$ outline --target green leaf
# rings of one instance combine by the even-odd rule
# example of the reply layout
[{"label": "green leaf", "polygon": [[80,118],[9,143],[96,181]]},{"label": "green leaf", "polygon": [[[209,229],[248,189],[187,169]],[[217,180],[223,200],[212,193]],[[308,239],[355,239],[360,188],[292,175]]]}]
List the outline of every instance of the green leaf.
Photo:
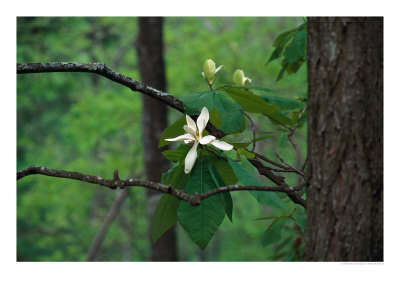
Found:
[{"label": "green leaf", "polygon": [[267,92],[274,92],[274,90],[272,89],[267,88],[258,86],[248,85],[225,85],[224,88],[227,87],[236,87],[241,88],[245,90],[249,90],[247,89],[254,90],[259,90]]},{"label": "green leaf", "polygon": [[159,148],[169,144],[172,143],[164,140],[170,138],[174,138],[185,133],[182,126],[186,125],[186,118],[187,117],[183,116],[180,118],[165,129],[162,133],[159,144]]},{"label": "green leaf", "polygon": [[[258,181],[250,172],[230,158],[227,158],[228,162],[232,168],[239,180],[243,185],[256,185],[263,186],[263,184]],[[250,191],[249,191],[257,200],[260,203],[268,206],[272,206],[277,207],[282,209],[286,209],[286,207],[275,192]]]},{"label": "green leaf", "polygon": [[213,156],[211,159],[211,163],[222,178],[226,185],[233,185],[237,183],[238,179],[228,162],[224,159]]},{"label": "green leaf", "polygon": [[304,61],[301,60],[291,63],[288,65],[286,71],[288,75],[293,74],[297,72],[299,68],[303,65]]},{"label": "green leaf", "polygon": [[230,86],[226,86],[225,89],[228,94],[237,102],[242,106],[245,111],[253,113],[261,113],[274,120],[283,124],[292,126],[295,123],[290,118],[281,112],[277,110],[277,107],[269,104],[264,100],[250,91],[245,91],[235,87]]},{"label": "green leaf", "polygon": [[255,154],[247,151],[244,149],[238,149],[239,154],[242,156],[246,157],[248,159],[253,159],[255,156]]},{"label": "green leaf", "polygon": [[222,122],[219,111],[214,108],[213,109],[209,114],[209,118],[210,123],[214,125],[215,127],[220,128]]},{"label": "green leaf", "polygon": [[272,108],[267,104],[259,97],[250,91],[246,91],[236,87],[230,86],[226,86],[225,91],[230,95],[232,99],[239,103],[244,110],[248,112],[257,113],[269,112]]},{"label": "green leaf", "polygon": [[286,58],[288,63],[293,63],[299,60],[304,60],[306,59],[305,54],[306,40],[307,32],[305,31],[300,31],[295,34],[295,35],[292,40],[286,47],[284,52],[283,53],[284,57]]},{"label": "green leaf", "polygon": [[[233,222],[232,219],[233,204],[230,192],[225,192],[220,194],[223,196],[225,212],[230,221]],[[218,188],[226,185],[225,183],[216,171],[214,167],[210,164],[209,166],[210,172],[215,184],[216,184]]]},{"label": "green leaf", "polygon": [[293,216],[294,220],[295,218],[295,223],[304,231],[305,231],[306,223],[306,217],[302,215],[296,214],[294,215]]},{"label": "green leaf", "polygon": [[227,134],[240,130],[242,125],[242,113],[241,111],[242,107],[238,104],[226,98],[221,94],[214,94],[214,106],[216,110],[218,110],[222,123],[219,128]]},{"label": "green leaf", "polygon": [[280,46],[284,46],[294,34],[294,33],[296,30],[297,29],[293,29],[282,33],[275,39],[273,43],[273,47]]},{"label": "green leaf", "polygon": [[281,236],[281,230],[284,224],[287,220],[287,218],[278,218],[268,226],[268,227],[265,231],[261,239],[262,246],[264,247],[280,240]]},{"label": "green leaf", "polygon": [[199,92],[191,94],[181,97],[180,98],[183,103],[185,111],[186,114],[191,115],[199,115],[203,107],[206,106],[209,112],[211,112],[213,108],[214,100],[214,91],[210,90],[209,91],[203,92]]},{"label": "green leaf", "polygon": [[259,97],[263,99],[269,104],[274,105],[282,109],[290,111],[291,110],[295,110],[299,109],[304,108],[306,107],[305,103],[301,102],[302,101],[293,100],[288,98],[277,96],[266,96],[264,95]]},{"label": "green leaf", "polygon": [[[180,202],[177,198],[171,195],[167,194],[163,194],[163,195],[158,202],[152,218],[151,230],[153,243],[157,241],[163,234],[177,222],[177,210],[179,206]],[[168,184],[175,188],[182,189],[186,186],[187,178],[185,175],[183,167],[178,166],[173,169],[163,174],[163,184]]]},{"label": "green leaf", "polygon": [[161,153],[169,160],[176,162],[181,160],[182,158],[186,157],[187,154],[191,148],[190,146],[183,144],[182,144],[175,150],[166,150]]},{"label": "green leaf", "polygon": [[288,62],[284,59],[282,62],[282,67],[276,79],[277,82],[282,79],[283,76],[285,71],[288,66]]},{"label": "green leaf", "polygon": [[252,142],[249,138],[242,134],[230,134],[232,135],[227,135],[222,138],[221,140],[226,142],[232,145],[237,148],[246,148],[249,144],[253,143]]},{"label": "green leaf", "polygon": [[[224,219],[225,212],[224,202],[220,193],[203,200],[199,206],[191,206],[187,201],[181,201],[178,208],[177,214],[179,222],[185,230],[189,236],[200,248],[204,249],[207,245]],[[190,194],[197,192],[201,194],[217,187],[210,173],[208,157],[203,157],[203,161],[200,159],[197,160],[191,172],[189,181],[186,187],[186,191]]]},{"label": "green leaf", "polygon": [[284,47],[282,46],[277,46],[272,53],[266,64],[268,64],[272,61],[278,59],[282,54]]}]

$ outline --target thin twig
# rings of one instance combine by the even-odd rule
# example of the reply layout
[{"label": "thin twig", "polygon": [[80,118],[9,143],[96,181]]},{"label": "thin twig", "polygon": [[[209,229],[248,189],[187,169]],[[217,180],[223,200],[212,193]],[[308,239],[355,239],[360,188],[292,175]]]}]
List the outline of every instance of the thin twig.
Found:
[{"label": "thin twig", "polygon": [[118,190],[117,196],[114,201],[103,223],[95,237],[93,239],[85,261],[93,261],[97,256],[100,249],[105,236],[111,224],[115,219],[120,211],[121,207],[128,195],[128,189]]},{"label": "thin twig", "polygon": [[[192,206],[200,205],[201,201],[209,197],[222,192],[248,190],[284,192],[289,194],[301,190],[302,186],[291,187],[285,184],[283,185],[271,187],[265,186],[244,186],[234,185],[217,188],[209,191],[203,194],[194,193],[192,196],[183,190],[176,189],[168,185],[149,181],[144,181],[131,178],[126,180],[122,180],[118,178],[111,179],[105,179],[99,176],[88,175],[77,172],[73,172],[62,170],[49,169],[42,166],[30,166],[30,167],[17,171],[17,180],[27,176],[35,174],[77,180],[108,187],[112,189],[129,187],[130,186],[139,186],[160,191],[161,192],[170,194],[181,200],[189,202]],[[305,203],[298,203],[305,207]]]},{"label": "thin twig", "polygon": [[[297,163],[297,169],[300,170],[302,169],[301,162],[301,153],[299,148],[297,144],[294,142],[293,135],[296,129],[296,127],[293,127],[289,134],[287,136],[291,144],[295,150],[297,155],[297,159],[296,157]],[[298,179],[299,185],[302,179],[299,175]]]},{"label": "thin twig", "polygon": [[276,156],[280,159],[282,163],[286,165],[289,169],[291,169],[296,173],[304,177],[307,175],[305,173],[295,168],[288,163],[276,152],[274,152]]},{"label": "thin twig", "polygon": [[242,110],[240,111],[247,117],[250,122],[252,127],[253,138],[253,142],[252,151],[250,152],[254,152],[256,147],[256,129],[255,124],[249,115]]},{"label": "thin twig", "polygon": [[291,128],[277,120],[272,117],[268,116],[267,114],[263,113],[263,115],[275,122],[282,126],[290,131],[291,129]]}]

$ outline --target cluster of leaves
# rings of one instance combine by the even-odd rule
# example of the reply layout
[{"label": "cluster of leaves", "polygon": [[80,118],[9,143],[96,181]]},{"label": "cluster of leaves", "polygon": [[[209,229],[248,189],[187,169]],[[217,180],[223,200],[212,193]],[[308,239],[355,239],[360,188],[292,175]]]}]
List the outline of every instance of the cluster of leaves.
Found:
[{"label": "cluster of leaves", "polygon": [[267,64],[273,61],[282,57],[281,64],[281,69],[277,76],[276,81],[281,80],[285,72],[289,75],[297,72],[301,66],[305,63],[306,59],[306,50],[307,28],[307,22],[306,21],[295,28],[282,33],[275,40],[273,44],[275,48],[267,62]]},{"label": "cluster of leaves", "polygon": [[[190,194],[198,193],[200,194],[219,187],[231,185],[239,183],[243,185],[264,185],[254,176],[254,169],[248,160],[254,158],[254,154],[245,149],[255,141],[242,133],[246,128],[246,119],[243,112],[265,115],[273,124],[288,127],[301,127],[304,123],[304,111],[306,106],[304,102],[274,95],[272,90],[256,86],[224,85],[204,92],[193,93],[182,98],[186,115],[197,116],[205,105],[210,112],[210,122],[227,134],[221,140],[233,145],[235,150],[223,153],[216,148],[206,145],[198,149],[198,158],[190,174],[184,174],[183,167],[185,158],[191,146],[182,144],[177,149],[164,151],[163,155],[174,163],[174,167],[164,174],[161,182],[178,189],[183,189]],[[199,206],[192,206],[187,202],[181,201],[170,195],[163,195],[158,204],[155,211],[152,224],[152,237],[154,242],[164,234],[170,227],[179,222],[192,240],[201,248],[205,249],[226,215],[232,223],[233,202],[229,191],[204,199]],[[288,215],[292,216],[294,207],[283,193],[252,191],[250,193],[261,204],[278,209]],[[183,134],[183,126],[187,122],[184,115],[163,131],[160,139],[159,148],[171,143],[165,140]],[[296,218],[282,218],[268,227],[262,239],[262,244],[265,246],[278,240],[280,231],[285,221],[290,220],[297,222]],[[256,139],[257,141],[270,137],[270,132]],[[256,95],[252,90],[262,92],[264,95]]]}]

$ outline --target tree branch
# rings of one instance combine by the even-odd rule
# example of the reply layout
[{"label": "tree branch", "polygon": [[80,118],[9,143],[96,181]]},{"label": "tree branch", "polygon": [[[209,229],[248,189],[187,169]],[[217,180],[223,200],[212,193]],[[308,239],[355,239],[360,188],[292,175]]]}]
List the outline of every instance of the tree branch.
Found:
[{"label": "tree branch", "polygon": [[128,189],[123,189],[125,190],[120,190],[109,211],[103,223],[95,237],[93,239],[89,250],[85,261],[93,261],[96,257],[100,249],[102,243],[110,225],[114,221],[118,214],[128,194]]},{"label": "tree branch", "polygon": [[[17,180],[21,179],[27,176],[36,174],[54,177],[70,179],[96,184],[107,187],[111,189],[115,189],[118,187],[122,189],[131,186],[139,186],[160,191],[164,193],[170,194],[183,201],[188,201],[192,206],[200,205],[201,201],[209,197],[223,192],[248,190],[269,191],[292,193],[301,190],[304,184],[295,187],[291,187],[287,185],[270,187],[264,186],[242,186],[236,185],[226,186],[214,189],[202,194],[195,193],[192,196],[183,190],[175,189],[169,185],[148,181],[144,181],[131,178],[130,179],[122,180],[114,175],[114,179],[105,179],[99,176],[88,175],[81,173],[62,170],[49,169],[42,166],[30,166],[30,167],[17,171]],[[306,204],[298,201],[299,204],[304,206]]]},{"label": "tree branch", "polygon": [[17,63],[17,74],[39,73],[60,72],[79,72],[94,73],[105,77],[112,81],[125,86],[129,88],[133,91],[148,95],[183,113],[184,111],[183,103],[178,99],[173,96],[146,85],[141,82],[116,72],[109,68],[103,63],[88,63],[66,62],[51,62],[47,63]]}]

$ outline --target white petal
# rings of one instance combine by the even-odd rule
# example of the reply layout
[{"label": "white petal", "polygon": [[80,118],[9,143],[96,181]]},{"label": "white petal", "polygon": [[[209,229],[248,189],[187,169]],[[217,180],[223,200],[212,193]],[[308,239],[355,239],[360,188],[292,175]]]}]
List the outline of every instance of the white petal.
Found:
[{"label": "white petal", "polygon": [[211,135],[208,135],[204,137],[199,140],[200,144],[209,144],[213,142],[213,141],[217,138]]},{"label": "white petal", "polygon": [[185,167],[184,171],[186,174],[190,172],[197,158],[197,150],[198,142],[195,142],[195,143],[191,149],[187,154],[186,158],[185,159]]},{"label": "white petal", "polygon": [[207,108],[205,107],[204,106],[201,112],[201,113],[197,119],[197,125],[199,132],[200,139],[202,137],[202,133],[207,124],[209,120],[209,113]]},{"label": "white petal", "polygon": [[203,77],[204,79],[205,77],[204,72],[201,72],[201,73]]},{"label": "white petal", "polygon": [[229,150],[233,149],[233,146],[225,142],[217,140],[216,140],[211,143],[211,144],[216,147],[222,150]]},{"label": "white petal", "polygon": [[188,125],[184,125],[183,128],[185,131],[194,136],[196,136],[196,132],[190,127]]},{"label": "white petal", "polygon": [[167,141],[176,141],[191,140],[195,140],[195,137],[189,133],[185,134],[171,139],[164,139]]},{"label": "white petal", "polygon": [[[191,116],[186,115],[187,126],[189,127],[196,133],[197,128],[196,125],[195,121],[190,117]],[[194,136],[196,135],[195,133]]]},{"label": "white petal", "polygon": [[220,69],[224,67],[224,65],[222,65],[218,67],[215,71],[216,74]]}]

